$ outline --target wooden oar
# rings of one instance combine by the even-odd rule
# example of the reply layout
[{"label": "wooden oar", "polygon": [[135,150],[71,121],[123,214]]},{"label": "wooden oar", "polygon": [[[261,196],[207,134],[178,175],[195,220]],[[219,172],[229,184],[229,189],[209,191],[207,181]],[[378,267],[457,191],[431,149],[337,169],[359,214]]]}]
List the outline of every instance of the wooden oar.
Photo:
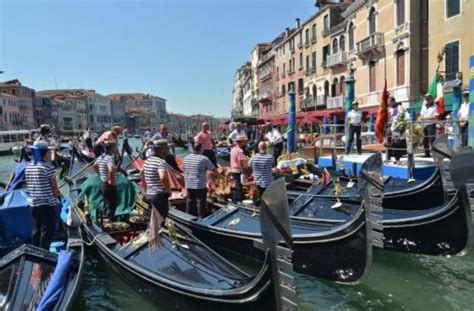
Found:
[{"label": "wooden oar", "polygon": [[90,162],[73,175],[69,177],[62,177],[65,179],[63,183],[59,185],[59,188],[63,187],[65,185],[70,183],[72,179],[76,177],[82,173],[88,168],[95,164],[98,158],[94,159],[96,160]]}]

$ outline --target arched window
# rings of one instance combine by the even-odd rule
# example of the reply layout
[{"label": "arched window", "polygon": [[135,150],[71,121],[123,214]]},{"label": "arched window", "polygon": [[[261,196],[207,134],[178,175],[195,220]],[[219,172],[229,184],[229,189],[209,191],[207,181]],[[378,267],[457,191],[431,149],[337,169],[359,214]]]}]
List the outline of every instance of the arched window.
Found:
[{"label": "arched window", "polygon": [[372,34],[376,32],[376,13],[375,8],[371,8],[371,9],[369,13],[369,34]]},{"label": "arched window", "polygon": [[325,93],[324,95],[328,96],[329,94],[329,82],[326,80],[324,84],[324,93]]},{"label": "arched window", "polygon": [[400,86],[405,84],[405,51],[402,49],[401,49],[396,52],[396,56],[397,76],[397,86]]},{"label": "arched window", "polygon": [[317,90],[316,85],[313,85],[312,88],[312,94],[313,98],[316,98],[317,96]]},{"label": "arched window", "polygon": [[337,39],[334,39],[332,43],[332,54],[334,54],[338,53],[338,44]]},{"label": "arched window", "polygon": [[343,75],[340,79],[340,91],[341,89],[340,93],[345,96],[345,78]]},{"label": "arched window", "polygon": [[333,97],[338,96],[340,91],[339,88],[339,83],[337,78],[334,78],[333,83],[331,86],[331,97]]},{"label": "arched window", "polygon": [[349,50],[353,50],[354,48],[354,26],[352,22],[349,24],[348,31],[349,49]]},{"label": "arched window", "polygon": [[345,50],[345,37],[343,34],[339,39],[339,48],[341,52],[344,52]]}]

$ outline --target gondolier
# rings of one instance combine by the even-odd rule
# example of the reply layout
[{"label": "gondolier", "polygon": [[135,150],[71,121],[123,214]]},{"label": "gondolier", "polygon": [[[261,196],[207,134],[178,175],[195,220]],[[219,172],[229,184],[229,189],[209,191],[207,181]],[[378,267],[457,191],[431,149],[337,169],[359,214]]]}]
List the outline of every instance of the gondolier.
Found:
[{"label": "gondolier", "polygon": [[425,94],[425,102],[421,110],[418,120],[422,122],[424,138],[423,136],[424,157],[430,157],[430,148],[435,140],[436,130],[436,120],[438,119],[437,104],[433,100],[433,96],[430,94]]},{"label": "gondolier", "polygon": [[82,136],[82,140],[84,145],[88,150],[90,152],[94,151],[93,150],[92,135],[90,128],[87,128],[84,132]]},{"label": "gondolier", "polygon": [[230,146],[233,146],[237,144],[236,140],[238,136],[242,136],[246,138],[248,138],[248,137],[245,130],[244,131],[242,123],[238,122],[236,123],[235,124],[236,128],[231,132],[227,139]]},{"label": "gondolier", "polygon": [[127,154],[132,155],[133,153],[133,151],[130,146],[128,141],[129,135],[128,127],[124,125],[122,134],[123,138],[123,151],[127,152]]},{"label": "gondolier", "polygon": [[202,154],[203,150],[203,146],[199,143],[194,144],[194,152],[184,158],[185,186],[187,191],[186,212],[202,219],[207,216],[207,209],[206,205],[207,197],[207,186],[206,175],[207,171],[215,171],[216,167],[209,158]]},{"label": "gondolier", "polygon": [[242,180],[241,182],[242,174],[246,166],[244,162],[245,158],[244,150],[247,142],[247,137],[241,135],[236,137],[235,142],[236,140],[236,145],[231,149],[230,158],[230,162],[231,172],[233,180],[232,195],[232,199],[234,203],[236,203],[242,200]]},{"label": "gondolier", "polygon": [[267,131],[267,132],[264,137],[266,141],[270,143],[273,148],[273,151],[274,163],[275,165],[278,160],[278,159],[281,155],[283,148],[283,138],[280,132],[270,123],[268,123],[266,127]]},{"label": "gondolier", "polygon": [[469,92],[470,91],[466,90],[463,93],[463,102],[458,112],[458,117],[461,139],[461,146],[466,147],[468,144],[468,136],[469,122],[468,124],[469,118]]},{"label": "gondolier", "polygon": [[100,189],[104,200],[105,206],[105,217],[110,220],[114,219],[117,200],[116,177],[116,169],[115,165],[114,156],[116,148],[116,141],[104,141],[103,144],[105,148],[105,152],[101,155],[99,157],[94,165],[100,176],[100,182],[101,180]]},{"label": "gondolier", "polygon": [[213,149],[215,148],[215,143],[212,138],[212,133],[209,129],[209,125],[207,122],[203,122],[205,123],[202,123],[201,130],[195,138],[195,143],[200,144],[201,144],[202,148],[202,154],[207,157],[209,158],[209,159],[216,168],[217,166],[217,159],[215,153]]},{"label": "gondolier", "polygon": [[361,154],[362,147],[361,138],[362,113],[359,109],[359,105],[357,101],[352,104],[352,110],[349,111],[346,118],[345,126],[348,131],[348,140],[346,146],[345,154],[348,155],[352,149],[352,145],[355,134],[356,138],[356,144],[357,154]]},{"label": "gondolier", "polygon": [[177,163],[175,157],[176,153],[175,148],[175,146],[172,135],[168,132],[167,126],[165,124],[161,124],[160,129],[160,131],[154,135],[151,139],[153,141],[162,140],[166,140],[168,144],[168,150],[167,154],[165,158],[166,162],[174,169],[180,172],[182,172]]},{"label": "gondolier", "polygon": [[32,214],[34,221],[32,236],[32,244],[48,251],[52,240],[55,221],[55,210],[59,193],[54,167],[49,160],[49,144],[45,141],[36,141],[32,147],[34,159],[27,167],[25,172],[27,187],[31,200]]},{"label": "gondolier", "polygon": [[252,169],[252,173],[258,190],[257,201],[258,203],[260,197],[268,186],[270,186],[273,181],[273,173],[272,169],[275,162],[274,157],[267,153],[267,145],[264,141],[258,143],[258,153],[254,155],[251,159],[249,164]]},{"label": "gondolier", "polygon": [[149,205],[158,211],[163,219],[164,220],[168,213],[168,198],[170,195],[171,191],[168,179],[168,175],[167,171],[168,165],[164,159],[168,153],[168,144],[167,140],[162,139],[154,141],[152,147],[154,151],[153,155],[146,159],[141,174],[146,183],[146,197]]},{"label": "gondolier", "polygon": [[104,144],[106,141],[109,142],[117,142],[118,136],[123,130],[123,128],[119,126],[113,126],[110,131],[105,132],[97,139],[96,144],[94,148],[94,152],[96,156],[97,157],[101,155],[104,151]]}]

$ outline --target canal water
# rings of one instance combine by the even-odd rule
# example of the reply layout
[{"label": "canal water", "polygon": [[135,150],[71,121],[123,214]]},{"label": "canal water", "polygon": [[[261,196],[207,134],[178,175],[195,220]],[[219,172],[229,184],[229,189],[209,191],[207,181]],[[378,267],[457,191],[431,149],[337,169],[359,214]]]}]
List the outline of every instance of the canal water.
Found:
[{"label": "canal water", "polygon": [[[301,275],[297,275],[296,283],[298,295],[298,310],[439,310],[470,310],[474,308],[474,249],[470,249],[470,253],[466,256],[449,258],[412,255],[375,250],[374,253],[372,270],[368,279],[363,284],[355,286],[340,285]],[[159,306],[154,305],[121,280],[118,275],[108,268],[105,262],[92,247],[88,247],[84,273],[80,292],[74,304],[73,310],[132,310],[136,311],[161,310]],[[13,156],[5,156],[0,158],[0,179],[5,182],[14,166]],[[231,258],[248,270],[248,265],[235,258]],[[132,141],[137,146],[139,141]],[[185,154],[180,150],[181,155]]]}]

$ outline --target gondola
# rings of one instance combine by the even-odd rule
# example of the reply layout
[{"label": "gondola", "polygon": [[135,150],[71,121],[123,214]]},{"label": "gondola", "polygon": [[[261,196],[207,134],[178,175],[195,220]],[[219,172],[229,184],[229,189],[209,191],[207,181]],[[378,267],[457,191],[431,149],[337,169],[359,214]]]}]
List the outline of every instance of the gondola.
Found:
[{"label": "gondola", "polygon": [[[417,180],[412,183],[408,183],[406,179],[394,177],[389,177],[384,180],[384,189],[383,208],[393,210],[419,210],[428,209],[442,205],[444,203],[443,186],[442,179],[438,168],[436,168],[432,175],[427,180]],[[331,181],[323,187],[308,181],[303,181],[296,179],[293,184],[298,186],[298,183],[306,184],[307,189],[305,190],[308,195],[313,195],[320,198],[335,200],[334,189],[335,182]],[[350,178],[346,176],[340,176],[340,185],[344,187],[339,200],[343,202],[351,204],[359,204],[361,199],[356,186],[352,187],[348,189],[347,185],[352,181],[356,185],[357,183],[357,178]],[[302,191],[290,191],[290,196],[297,196]],[[423,202],[423,204],[418,204],[418,202]]]},{"label": "gondola", "polygon": [[[191,310],[195,308],[202,310],[249,310],[274,309],[274,299],[269,266],[265,262],[257,275],[252,277],[223,258],[205,245],[187,231],[176,225],[174,231],[170,225],[167,233],[162,231],[161,236],[164,245],[159,248],[150,248],[146,234],[147,224],[134,224],[132,229],[123,231],[105,231],[97,223],[89,222],[85,211],[76,205],[74,212],[80,220],[82,230],[89,241],[93,244],[110,267],[132,287],[142,293],[167,310]],[[92,172],[84,169],[84,173],[73,180],[74,187],[71,191],[71,197],[75,198],[80,194],[79,182]],[[74,157],[73,170],[79,171],[85,164],[81,157]],[[126,243],[122,242],[125,237],[132,242]]]},{"label": "gondola", "polygon": [[[61,224],[57,224],[65,229],[63,235],[56,236],[49,251],[30,245],[30,238],[32,221],[31,214],[27,201],[27,194],[20,180],[13,179],[12,185],[16,186],[3,196],[2,208],[9,221],[1,222],[2,237],[0,255],[0,278],[2,285],[0,289],[0,310],[67,310],[71,308],[74,299],[78,292],[84,265],[84,249],[81,230],[77,227],[72,227]],[[67,204],[63,205],[63,213],[66,213]],[[9,222],[17,220],[14,225]],[[63,198],[63,203],[69,202]],[[26,164],[20,161],[19,165]],[[22,178],[19,174],[18,179]]]},{"label": "gondola", "polygon": [[[338,282],[354,284],[362,281],[369,273],[372,260],[372,244],[375,234],[372,226],[367,224],[376,222],[365,201],[351,219],[341,224],[324,224],[292,222],[291,229],[293,236],[293,253],[292,257],[293,269],[297,272]],[[178,206],[170,210],[169,217],[190,229],[197,237],[214,245],[253,259],[261,259],[263,254],[253,247],[254,240],[260,238],[259,214],[232,204],[226,204],[205,218],[199,219],[182,211]],[[363,171],[371,171],[381,167],[381,155],[375,155],[364,164]]]}]

